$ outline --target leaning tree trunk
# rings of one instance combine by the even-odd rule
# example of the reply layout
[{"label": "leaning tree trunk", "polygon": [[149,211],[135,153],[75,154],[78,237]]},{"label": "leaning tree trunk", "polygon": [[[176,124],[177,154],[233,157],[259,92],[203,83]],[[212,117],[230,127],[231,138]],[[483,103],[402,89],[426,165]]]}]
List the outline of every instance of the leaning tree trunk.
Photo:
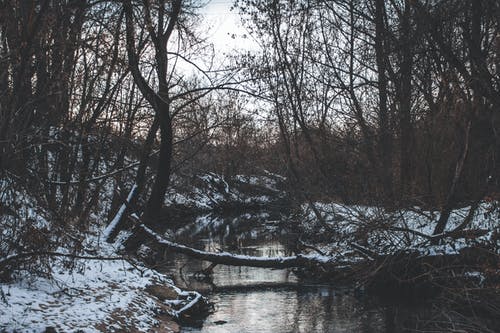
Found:
[{"label": "leaning tree trunk", "polygon": [[[471,121],[469,120],[466,126],[465,131],[465,140],[463,149],[461,154],[456,164],[454,175],[447,196],[446,201],[443,208],[439,219],[434,230],[433,235],[438,235],[443,233],[446,227],[450,215],[455,203],[456,192],[457,186],[461,178],[464,165],[468,153],[469,147],[469,137],[471,125]],[[435,244],[439,242],[439,238],[437,238],[431,242]]]}]

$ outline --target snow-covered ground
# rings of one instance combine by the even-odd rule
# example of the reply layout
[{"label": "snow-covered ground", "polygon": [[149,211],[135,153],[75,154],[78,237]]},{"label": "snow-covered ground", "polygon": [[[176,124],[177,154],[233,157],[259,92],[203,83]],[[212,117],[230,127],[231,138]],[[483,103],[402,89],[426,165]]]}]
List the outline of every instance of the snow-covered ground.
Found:
[{"label": "snow-covered ground", "polygon": [[166,206],[173,205],[179,205],[196,209],[209,211],[230,204],[253,205],[265,205],[271,203],[284,197],[284,193],[280,188],[283,184],[283,177],[266,171],[264,175],[240,175],[227,179],[223,176],[213,173],[207,173],[199,175],[185,184],[187,180],[174,177],[173,187],[168,191],[165,202]]},{"label": "snow-covered ground", "polygon": [[[438,245],[430,245],[434,229],[440,216],[439,211],[428,211],[417,208],[393,211],[387,211],[383,208],[364,206],[348,206],[335,203],[326,203],[316,202],[313,207],[320,213],[324,223],[318,223],[318,218],[311,206],[307,204],[302,205],[302,211],[305,218],[301,224],[305,232],[313,235],[317,235],[325,232],[327,227],[334,235],[324,243],[330,243],[324,250],[337,254],[344,255],[352,250],[351,244],[362,246],[377,254],[388,254],[404,250],[413,250],[420,251],[422,255],[455,254],[460,252],[463,248],[480,244],[497,244],[497,238],[500,234],[500,209],[497,202],[482,202],[475,212],[469,224],[463,228],[469,233],[470,237],[444,237]],[[452,210],[444,234],[451,232],[463,223],[470,211],[471,206]]]},{"label": "snow-covered ground", "polygon": [[[0,331],[13,332],[44,332],[48,326],[59,332],[103,332],[124,331],[147,332],[151,331],[172,332],[178,331],[178,325],[172,320],[200,297],[199,293],[182,291],[173,285],[173,282],[164,275],[136,263],[132,263],[124,259],[117,258],[116,251],[113,245],[105,243],[96,245],[97,238],[90,237],[86,245],[100,250],[92,257],[102,257],[106,260],[82,259],[74,260],[74,268],[63,267],[65,261],[56,257],[53,261],[51,279],[31,276],[20,277],[13,282],[0,284]],[[163,290],[160,294],[167,294],[167,298],[149,290]]]}]

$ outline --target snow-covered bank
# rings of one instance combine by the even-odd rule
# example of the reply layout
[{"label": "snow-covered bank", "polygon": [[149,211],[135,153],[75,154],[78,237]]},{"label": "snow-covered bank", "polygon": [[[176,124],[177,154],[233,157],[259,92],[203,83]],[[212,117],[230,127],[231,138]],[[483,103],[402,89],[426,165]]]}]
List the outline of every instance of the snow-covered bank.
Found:
[{"label": "snow-covered bank", "polygon": [[[445,231],[440,235],[433,235],[433,231],[436,225],[440,215],[438,211],[427,211],[416,207],[394,211],[388,211],[380,207],[358,206],[348,206],[335,203],[327,203],[315,202],[315,210],[320,213],[323,220],[321,224],[310,205],[304,204],[301,208],[303,218],[300,222],[300,226],[305,233],[315,237],[319,235],[329,235],[327,239],[323,239],[323,251],[334,253],[341,256],[356,256],[357,250],[353,249],[353,244],[382,255],[392,254],[399,251],[413,250],[418,251],[423,255],[457,254],[464,248],[487,244],[495,246],[497,251],[500,238],[500,206],[498,202],[483,202],[475,209],[465,207],[453,210],[450,215]],[[433,238],[440,238],[440,244],[436,245],[432,243]],[[471,214],[468,222],[468,214]]]},{"label": "snow-covered bank", "polygon": [[190,306],[202,296],[198,293],[183,291],[174,286],[173,282],[165,276],[140,264],[123,259],[110,260],[110,257],[116,257],[116,252],[112,245],[102,242],[92,257],[102,257],[106,260],[77,259],[71,263],[72,267],[64,266],[64,262],[57,257],[52,260],[52,274],[50,278],[30,276],[20,277],[13,282],[0,284],[0,331],[13,332],[43,332],[48,328],[53,328],[57,332],[112,332],[116,331],[151,332],[176,332],[180,329],[174,319],[182,314],[185,308]]},{"label": "snow-covered bank", "polygon": [[237,175],[233,177],[226,177],[213,173],[206,173],[198,175],[188,179],[184,177],[174,177],[172,187],[168,192],[165,201],[166,207],[173,206],[182,207],[195,210],[206,211],[222,210],[228,207],[234,207],[238,206],[245,207],[269,206],[285,199],[286,195],[284,191],[284,179],[282,176],[265,171],[265,175]]}]

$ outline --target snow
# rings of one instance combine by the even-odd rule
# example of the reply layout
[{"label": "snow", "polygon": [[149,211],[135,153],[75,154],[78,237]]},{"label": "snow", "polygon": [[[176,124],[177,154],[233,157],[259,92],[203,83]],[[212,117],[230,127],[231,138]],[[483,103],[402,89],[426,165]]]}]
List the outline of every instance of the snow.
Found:
[{"label": "snow", "polygon": [[167,193],[165,201],[165,205],[180,205],[201,210],[212,210],[220,206],[230,204],[243,204],[262,205],[269,204],[273,198],[283,198],[286,194],[277,188],[283,181],[282,177],[265,171],[265,175],[237,175],[229,178],[210,172],[196,176],[194,181],[174,177],[173,186]]},{"label": "snow", "polygon": [[175,311],[174,313],[176,317],[178,317],[183,313],[189,310],[196,304],[201,300],[202,296],[200,293],[196,292],[193,292],[187,296],[193,296],[190,301],[180,309]]},{"label": "snow", "polygon": [[[356,205],[348,206],[335,203],[315,202],[314,206],[321,214],[326,223],[336,234],[327,247],[326,252],[334,252],[343,257],[353,253],[350,244],[356,243],[360,235],[365,236],[367,250],[380,254],[389,254],[404,250],[413,250],[418,251],[423,255],[457,254],[462,249],[483,242],[491,242],[491,238],[496,231],[500,231],[498,221],[499,210],[494,203],[488,202],[481,203],[467,229],[474,231],[486,230],[485,235],[469,239],[465,238],[444,238],[440,245],[431,245],[430,240],[434,237],[433,232],[440,215],[438,211],[427,211],[416,207],[394,211],[387,211],[382,208]],[[311,235],[325,231],[309,205],[305,204],[301,208],[305,217],[302,223],[303,230]],[[469,212],[470,206],[452,210],[444,233],[452,231],[462,223]]]},{"label": "snow", "polygon": [[484,273],[476,271],[470,271],[463,274],[467,277],[468,277],[476,279],[479,283],[480,284],[482,284],[486,279]]},{"label": "snow", "polygon": [[[47,327],[52,327],[62,331],[72,331],[81,330],[85,332],[97,332],[96,325],[104,323],[115,310],[126,309],[134,303],[141,301],[145,302],[142,312],[134,312],[128,321],[138,323],[143,320],[142,315],[149,312],[154,319],[153,312],[155,307],[153,301],[142,297],[141,292],[147,284],[152,283],[150,274],[141,277],[133,271],[130,265],[123,261],[112,261],[103,263],[99,261],[90,261],[83,264],[83,273],[68,273],[64,270],[54,273],[53,280],[39,279],[35,281],[22,281],[11,284],[1,284],[2,291],[6,296],[6,303],[0,309],[0,328],[10,331],[25,331],[30,330],[42,332]],[[155,325],[150,319],[149,325]]]},{"label": "snow", "polygon": [[242,183],[246,183],[255,186],[261,186],[274,192],[278,192],[278,183],[286,180],[285,178],[279,175],[270,172],[266,170],[264,170],[265,175],[236,175],[234,178]]},{"label": "snow", "polygon": [[111,222],[109,224],[106,228],[103,233],[104,239],[106,239],[107,240],[116,228],[122,216],[126,210],[127,206],[133,198],[134,194],[137,189],[137,185],[135,184],[134,184],[128,195],[125,203],[123,203]]},{"label": "snow", "polygon": [[[54,327],[59,330],[66,331],[82,330],[86,332],[97,332],[95,325],[103,323],[114,310],[127,308],[133,301],[140,297],[138,293],[138,288],[144,288],[147,283],[147,278],[137,279],[136,273],[127,274],[127,266],[120,261],[103,264],[99,262],[90,262],[85,264],[86,274],[66,274],[62,271],[54,275],[54,283],[44,279],[31,283],[19,282],[15,284],[2,286],[2,290],[6,296],[7,304],[0,312],[0,327],[7,330],[29,330],[42,331],[47,327]],[[130,318],[131,321],[141,321],[136,318]],[[146,304],[152,308],[153,304]]]},{"label": "snow", "polygon": [[[202,296],[195,292],[183,291],[173,285],[172,281],[162,274],[147,268],[138,263],[132,263],[122,259],[110,260],[95,260],[81,259],[75,261],[75,268],[71,270],[63,266],[62,260],[54,259],[52,267],[53,273],[51,279],[24,276],[13,282],[0,284],[0,331],[13,332],[44,332],[47,327],[52,327],[61,332],[103,332],[102,327],[106,327],[105,331],[123,331],[124,327],[133,328],[140,332],[145,332],[158,324],[157,315],[159,311],[158,300],[144,290],[147,286],[160,284],[176,291],[180,298],[188,298],[182,299],[166,300],[164,304],[172,306],[170,315],[174,317],[180,315],[186,307],[193,305],[193,299],[199,300]],[[111,244],[101,242],[97,256],[106,257],[115,256],[116,250]],[[85,244],[94,246],[100,241],[98,236],[87,238]],[[118,238],[126,237],[121,233]],[[181,306],[181,310],[174,309]]]}]

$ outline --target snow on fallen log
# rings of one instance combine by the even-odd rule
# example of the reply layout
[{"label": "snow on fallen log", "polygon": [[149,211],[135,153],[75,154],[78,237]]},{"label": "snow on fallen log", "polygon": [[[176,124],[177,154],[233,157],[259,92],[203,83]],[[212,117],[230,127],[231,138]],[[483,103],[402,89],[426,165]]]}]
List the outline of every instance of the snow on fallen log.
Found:
[{"label": "snow on fallen log", "polygon": [[190,293],[189,291],[188,301],[189,299],[188,303],[178,310],[174,310],[172,314],[174,317],[179,318],[186,313],[199,304],[199,302],[203,302],[204,301],[203,296],[199,293],[195,291],[191,291]]},{"label": "snow on fallen log", "polygon": [[189,291],[183,290],[179,288],[172,284],[171,288],[177,293],[179,299],[171,300],[164,300],[163,303],[167,305],[171,308],[168,312],[172,317],[178,320],[183,321],[189,321],[193,315],[196,316],[202,316],[208,313],[212,308],[212,304],[200,293],[196,291]]},{"label": "snow on fallen log", "polygon": [[108,241],[122,219],[122,217],[126,210],[128,205],[131,201],[134,196],[137,189],[137,185],[135,184],[134,184],[128,195],[126,200],[125,203],[123,203],[118,211],[115,215],[113,219],[106,228],[103,232],[103,236],[106,241]]},{"label": "snow on fallen log", "polygon": [[239,255],[226,252],[217,253],[199,250],[169,241],[164,238],[143,224],[137,227],[144,232],[147,236],[151,238],[160,246],[168,249],[172,251],[186,255],[196,259],[203,260],[218,264],[237,266],[244,266],[266,268],[279,268],[306,267],[314,265],[323,265],[327,264],[334,265],[335,261],[334,258],[317,254],[299,254],[295,256],[279,257],[259,257],[243,255]]}]

